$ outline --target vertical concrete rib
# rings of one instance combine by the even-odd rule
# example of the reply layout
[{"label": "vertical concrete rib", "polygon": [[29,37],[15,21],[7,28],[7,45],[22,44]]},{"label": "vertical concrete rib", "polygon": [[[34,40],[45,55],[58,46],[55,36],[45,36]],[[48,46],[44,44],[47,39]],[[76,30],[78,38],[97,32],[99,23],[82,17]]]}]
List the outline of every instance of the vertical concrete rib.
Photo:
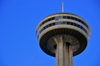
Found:
[{"label": "vertical concrete rib", "polygon": [[66,44],[63,40],[63,35],[59,35],[59,36],[54,37],[55,42],[57,43],[56,56],[56,66],[73,66],[73,64],[72,57],[73,59],[72,47],[71,46]]}]

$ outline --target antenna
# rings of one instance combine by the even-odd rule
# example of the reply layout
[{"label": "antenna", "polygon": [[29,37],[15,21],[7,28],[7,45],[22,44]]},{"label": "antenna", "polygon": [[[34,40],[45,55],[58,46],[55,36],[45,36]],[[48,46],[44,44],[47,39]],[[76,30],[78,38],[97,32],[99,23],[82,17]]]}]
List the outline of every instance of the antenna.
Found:
[{"label": "antenna", "polygon": [[63,6],[63,1],[62,4],[62,13],[64,11]]}]

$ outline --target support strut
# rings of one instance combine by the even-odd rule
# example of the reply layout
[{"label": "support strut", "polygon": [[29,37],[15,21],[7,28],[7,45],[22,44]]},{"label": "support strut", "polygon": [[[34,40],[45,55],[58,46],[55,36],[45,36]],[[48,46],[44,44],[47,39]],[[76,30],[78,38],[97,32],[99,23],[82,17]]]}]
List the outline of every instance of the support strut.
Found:
[{"label": "support strut", "polygon": [[72,52],[73,48],[70,44],[71,43],[65,42],[64,43],[63,35],[58,35],[60,36],[54,37],[54,39],[57,45],[56,54],[56,66],[73,66],[73,50]]}]

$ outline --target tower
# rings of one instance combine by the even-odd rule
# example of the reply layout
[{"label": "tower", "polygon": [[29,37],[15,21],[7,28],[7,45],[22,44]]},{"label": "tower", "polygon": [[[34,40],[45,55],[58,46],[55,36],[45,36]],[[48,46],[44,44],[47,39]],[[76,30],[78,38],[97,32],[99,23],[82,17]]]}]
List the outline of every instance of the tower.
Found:
[{"label": "tower", "polygon": [[43,19],[38,25],[36,29],[36,35],[40,46],[43,51],[47,54],[51,56],[56,57],[56,66],[73,66],[73,56],[75,56],[81,53],[86,47],[88,43],[89,38],[91,33],[91,30],[88,24],[84,19],[77,15],[71,13],[65,12],[63,12],[63,8],[62,7],[62,12],[58,13],[55,13],[48,16]]}]

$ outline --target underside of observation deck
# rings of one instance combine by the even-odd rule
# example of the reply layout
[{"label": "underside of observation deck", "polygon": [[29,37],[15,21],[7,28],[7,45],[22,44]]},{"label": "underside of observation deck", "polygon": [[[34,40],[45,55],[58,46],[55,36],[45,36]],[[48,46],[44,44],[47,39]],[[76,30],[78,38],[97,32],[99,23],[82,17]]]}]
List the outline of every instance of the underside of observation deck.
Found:
[{"label": "underside of observation deck", "polygon": [[[87,40],[85,36],[80,32],[76,30],[72,29],[67,28],[69,29],[63,28],[59,28],[61,29],[54,29],[47,32],[40,37],[39,43],[41,48],[45,53],[54,57],[57,55],[49,49],[48,46],[48,40],[53,37],[57,35],[69,35],[75,37],[79,42],[79,47],[76,52],[75,50],[72,54],[74,55],[73,56],[80,54],[83,50],[84,52],[85,47],[86,49],[87,44]],[[52,43],[51,42],[51,44],[52,44]]]}]

